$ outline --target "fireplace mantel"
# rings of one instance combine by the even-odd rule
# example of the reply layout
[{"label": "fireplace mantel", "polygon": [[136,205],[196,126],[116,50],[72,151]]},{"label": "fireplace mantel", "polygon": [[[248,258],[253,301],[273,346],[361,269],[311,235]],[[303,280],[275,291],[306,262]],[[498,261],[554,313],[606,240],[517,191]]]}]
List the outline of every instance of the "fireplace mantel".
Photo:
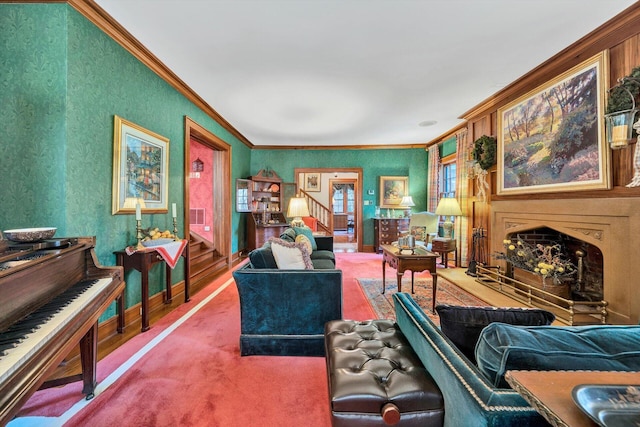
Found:
[{"label": "fireplace mantel", "polygon": [[[611,199],[587,199],[495,201],[491,202],[491,244],[490,253],[503,251],[502,242],[506,235],[536,228],[547,227],[587,242],[598,247],[603,253],[604,298],[609,304],[609,313],[608,322],[616,324],[627,324],[638,323],[640,316],[640,292],[635,288],[640,287],[640,262],[633,262],[631,256],[640,252],[640,202],[632,198],[613,198]],[[492,264],[499,263],[496,259],[491,259]]]}]

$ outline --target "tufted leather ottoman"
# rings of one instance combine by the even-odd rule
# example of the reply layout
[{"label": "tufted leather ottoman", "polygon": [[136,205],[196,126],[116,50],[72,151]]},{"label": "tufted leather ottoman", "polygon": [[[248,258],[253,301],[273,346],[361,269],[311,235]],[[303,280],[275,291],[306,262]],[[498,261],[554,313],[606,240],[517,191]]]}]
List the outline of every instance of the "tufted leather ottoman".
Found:
[{"label": "tufted leather ottoman", "polygon": [[443,426],[444,404],[441,392],[430,376],[396,324],[389,320],[373,320],[362,322],[343,320],[334,320],[325,324],[325,345],[329,392],[333,427],[374,426],[398,425],[403,426]]}]

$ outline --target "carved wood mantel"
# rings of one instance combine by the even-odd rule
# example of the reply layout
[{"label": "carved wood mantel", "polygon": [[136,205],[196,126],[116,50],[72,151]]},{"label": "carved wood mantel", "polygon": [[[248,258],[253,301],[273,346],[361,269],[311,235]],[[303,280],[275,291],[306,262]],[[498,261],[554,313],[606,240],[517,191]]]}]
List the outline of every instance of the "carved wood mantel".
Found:
[{"label": "carved wood mantel", "polygon": [[[627,198],[603,199],[528,200],[502,201],[492,201],[491,224],[491,244],[490,253],[501,252],[503,239],[509,234],[543,227],[547,227],[594,245],[603,253],[604,298],[609,304],[609,323],[636,324],[640,318],[640,293],[636,290],[640,284],[635,278],[640,276],[640,262],[633,262],[633,254],[640,254],[640,230],[640,212],[637,199]],[[491,264],[500,263],[492,258]]]}]

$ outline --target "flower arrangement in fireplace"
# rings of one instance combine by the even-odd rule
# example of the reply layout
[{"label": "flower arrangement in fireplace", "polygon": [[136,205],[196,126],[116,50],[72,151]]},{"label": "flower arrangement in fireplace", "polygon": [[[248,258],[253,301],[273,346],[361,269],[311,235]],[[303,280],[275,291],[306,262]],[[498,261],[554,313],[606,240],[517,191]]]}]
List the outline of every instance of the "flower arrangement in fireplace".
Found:
[{"label": "flower arrangement in fireplace", "polygon": [[495,258],[505,260],[509,262],[514,266],[537,274],[545,278],[562,279],[567,278],[573,275],[577,272],[577,267],[563,252],[562,247],[559,243],[549,244],[532,244],[521,240],[513,241],[506,238],[503,242],[506,251],[496,254]]}]

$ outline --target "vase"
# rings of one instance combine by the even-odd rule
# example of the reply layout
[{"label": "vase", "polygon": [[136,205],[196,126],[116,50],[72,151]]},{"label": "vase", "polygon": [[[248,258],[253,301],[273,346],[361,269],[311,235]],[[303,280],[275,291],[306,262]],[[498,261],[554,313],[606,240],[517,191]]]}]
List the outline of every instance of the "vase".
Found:
[{"label": "vase", "polygon": [[[563,299],[570,299],[570,287],[572,279],[570,278],[561,278],[545,277],[530,271],[515,267],[513,267],[513,278],[518,281],[535,288],[532,292],[532,294],[544,300],[561,306],[566,307],[567,303],[550,295],[535,291],[535,289],[539,289]],[[516,284],[516,288],[522,289],[523,287]]]}]

